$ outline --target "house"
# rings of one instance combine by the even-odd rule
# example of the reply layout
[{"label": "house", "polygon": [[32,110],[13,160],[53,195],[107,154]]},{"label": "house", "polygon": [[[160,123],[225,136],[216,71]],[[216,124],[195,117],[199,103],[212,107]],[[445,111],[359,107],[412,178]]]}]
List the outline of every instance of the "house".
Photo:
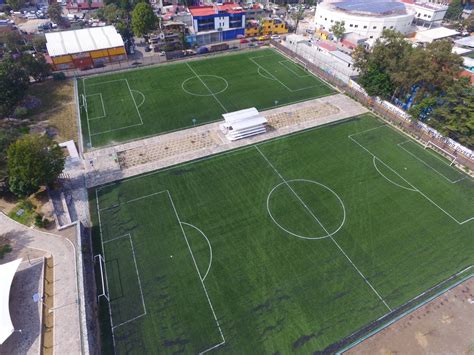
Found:
[{"label": "house", "polygon": [[265,36],[277,34],[288,34],[288,26],[284,21],[279,18],[266,18],[259,21],[255,20],[251,20],[247,21],[245,29],[245,37]]},{"label": "house", "polygon": [[192,16],[193,23],[192,27],[194,32],[192,42],[199,45],[232,40],[244,35],[245,33],[245,12],[237,3],[225,3],[221,5],[215,4],[204,6],[190,6],[189,10]]}]

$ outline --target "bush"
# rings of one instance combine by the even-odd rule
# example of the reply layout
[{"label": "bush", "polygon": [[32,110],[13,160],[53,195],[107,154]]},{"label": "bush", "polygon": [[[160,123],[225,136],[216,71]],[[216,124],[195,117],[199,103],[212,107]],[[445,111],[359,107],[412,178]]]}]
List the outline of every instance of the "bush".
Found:
[{"label": "bush", "polygon": [[17,118],[23,118],[27,116],[28,112],[27,108],[22,106],[18,106],[14,111],[14,116]]},{"label": "bush", "polygon": [[35,222],[34,223],[36,227],[42,228],[46,228],[49,226],[50,222],[50,220],[49,220],[41,215],[42,214],[36,214],[35,218]]},{"label": "bush", "polygon": [[66,78],[66,74],[65,76],[64,72],[57,72],[52,74],[54,80],[65,80]]}]

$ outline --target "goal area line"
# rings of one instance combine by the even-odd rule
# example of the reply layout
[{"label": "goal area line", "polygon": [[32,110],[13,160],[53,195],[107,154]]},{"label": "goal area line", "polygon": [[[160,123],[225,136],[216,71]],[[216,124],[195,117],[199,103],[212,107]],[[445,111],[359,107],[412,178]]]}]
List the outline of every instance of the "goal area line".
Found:
[{"label": "goal area line", "polygon": [[[128,204],[161,194],[166,194],[171,206],[177,222],[180,228],[190,254],[200,282],[203,289],[218,331],[222,341],[198,353],[203,354],[223,345],[226,341],[206,287],[204,283],[204,278],[202,278],[199,270],[192,250],[183,227],[186,223],[181,221],[169,190],[163,190],[128,200],[124,202],[100,209],[98,189],[95,190],[96,204],[99,225],[99,231],[101,242],[103,258],[106,262],[105,248],[104,246],[108,243],[128,237],[130,241],[131,248],[141,295],[144,312],[142,314],[127,320],[114,326],[110,300],[108,303],[109,315],[113,340],[114,352],[116,347],[116,341],[114,332],[116,328],[136,320],[147,315],[141,282],[137,265],[135,252],[131,235],[132,234],[128,233],[104,241],[103,236],[101,216],[101,212],[120,207],[121,205]],[[108,288],[107,270],[104,261],[104,272],[107,282],[105,283],[109,297],[110,295]]]},{"label": "goal area line", "polygon": [[352,134],[347,137],[360,147],[367,153],[378,161],[384,165],[406,183],[414,190],[422,195],[429,202],[440,210],[458,224],[462,225],[473,220],[474,220],[474,216],[461,221],[456,218],[450,213],[443,208],[435,202],[433,200],[417,187],[415,186],[402,176],[394,169],[387,163],[385,162],[367,148],[353,137],[376,129],[384,127],[389,127],[385,124],[380,126],[379,126],[363,131]]}]

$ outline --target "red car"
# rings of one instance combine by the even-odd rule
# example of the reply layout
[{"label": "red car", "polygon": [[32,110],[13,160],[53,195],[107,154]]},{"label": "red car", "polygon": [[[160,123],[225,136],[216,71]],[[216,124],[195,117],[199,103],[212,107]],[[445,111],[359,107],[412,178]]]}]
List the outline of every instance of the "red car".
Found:
[{"label": "red car", "polygon": [[240,39],[240,42],[241,44],[248,43],[250,42],[246,39]]}]

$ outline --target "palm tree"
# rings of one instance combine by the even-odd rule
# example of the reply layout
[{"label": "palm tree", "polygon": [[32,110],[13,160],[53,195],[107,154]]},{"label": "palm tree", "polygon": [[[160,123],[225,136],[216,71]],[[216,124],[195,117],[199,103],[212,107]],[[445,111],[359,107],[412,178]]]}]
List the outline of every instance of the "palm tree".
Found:
[{"label": "palm tree", "polygon": [[295,21],[295,32],[296,34],[298,27],[299,23],[303,18],[304,20],[304,12],[305,10],[304,5],[299,5],[297,10],[291,14],[291,18]]}]

